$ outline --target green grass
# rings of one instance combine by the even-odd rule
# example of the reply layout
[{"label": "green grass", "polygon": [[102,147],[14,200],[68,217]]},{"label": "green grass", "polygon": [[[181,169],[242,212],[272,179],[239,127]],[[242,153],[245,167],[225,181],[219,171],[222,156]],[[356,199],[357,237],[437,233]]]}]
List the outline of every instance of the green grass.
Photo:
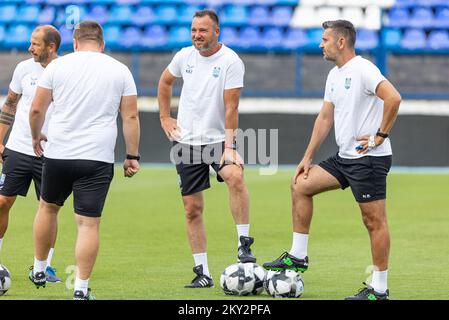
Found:
[{"label": "green grass", "polygon": [[[178,188],[178,178],[174,169],[145,168],[133,179],[124,179],[118,166],[103,214],[100,251],[90,283],[98,299],[231,299],[222,293],[219,283],[220,274],[225,267],[236,262],[236,231],[229,211],[227,187],[212,180],[212,188],[205,192],[205,220],[208,237],[208,254],[210,269],[217,286],[212,289],[189,290],[182,287],[192,279],[193,259],[187,242],[182,203]],[[392,299],[447,299],[449,278],[447,270],[449,253],[449,209],[447,195],[449,175],[390,174],[388,184],[388,200],[387,204],[391,237],[391,250],[389,272],[389,286]],[[301,299],[340,299],[355,292],[368,276],[366,269],[371,263],[368,234],[362,224],[359,211],[350,190],[321,194],[315,198],[315,212],[309,244],[310,268],[304,275],[305,291]],[[12,288],[2,299],[71,299],[73,291],[66,287],[65,280],[73,280],[73,272],[65,273],[74,263],[74,247],[76,232],[70,197],[59,215],[59,232],[53,263],[64,282],[59,284],[48,284],[45,289],[36,290],[27,278],[28,268],[33,262],[32,226],[37,203],[30,189],[28,198],[19,198],[11,212],[9,228],[5,238],[0,258],[12,273]],[[253,249],[260,264],[273,259],[290,248],[292,236],[289,181],[293,171],[281,171],[273,176],[260,176],[255,169],[246,169],[246,179],[251,199],[251,235],[255,237]],[[264,293],[256,299],[272,299]]]}]

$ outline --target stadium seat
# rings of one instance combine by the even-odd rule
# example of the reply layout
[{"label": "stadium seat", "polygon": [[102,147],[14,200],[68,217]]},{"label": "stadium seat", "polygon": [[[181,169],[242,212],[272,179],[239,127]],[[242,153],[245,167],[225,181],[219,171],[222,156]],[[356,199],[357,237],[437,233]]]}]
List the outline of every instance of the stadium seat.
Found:
[{"label": "stadium seat", "polygon": [[340,7],[344,8],[345,7],[363,7],[369,4],[369,1],[367,4],[367,0],[327,0],[326,5],[331,6]]},{"label": "stadium seat", "polygon": [[52,24],[55,18],[55,14],[56,10],[55,7],[51,6],[46,6],[48,7],[45,7],[40,11],[39,16],[37,20],[39,24]]},{"label": "stadium seat", "polygon": [[221,29],[220,36],[220,41],[229,47],[234,48],[239,46],[239,34],[236,28],[230,27],[225,27]]},{"label": "stadium seat", "polygon": [[374,30],[380,30],[382,26],[382,15],[381,10],[378,6],[374,5],[371,5],[367,7],[366,6],[365,11],[364,28]]},{"label": "stadium seat", "polygon": [[306,47],[311,49],[320,50],[319,46],[322,40],[323,30],[321,29],[311,29],[309,30],[308,31],[308,35],[307,35],[309,40],[306,46]]},{"label": "stadium seat", "polygon": [[298,5],[301,1],[302,0],[276,0],[275,3],[276,5],[281,6],[294,6]]},{"label": "stadium seat", "polygon": [[316,11],[314,7],[308,7],[298,6],[295,10],[292,19],[290,23],[290,27],[295,28],[310,28],[319,27],[321,26],[320,22],[317,18]]},{"label": "stadium seat", "polygon": [[119,40],[119,45],[125,48],[129,49],[131,48],[136,49],[139,47],[141,38],[142,37],[142,33],[140,29],[135,27],[128,27],[123,30],[121,36]]},{"label": "stadium seat", "polygon": [[39,6],[35,5],[25,5],[18,8],[15,21],[19,23],[34,23],[38,20],[40,12],[40,10]]},{"label": "stadium seat", "polygon": [[4,40],[6,32],[5,26],[4,25],[0,25],[0,44],[2,44]]},{"label": "stadium seat", "polygon": [[189,27],[186,27],[182,26],[180,27],[171,27],[169,31],[169,36],[167,44],[169,47],[176,48],[188,46],[192,44],[191,41],[191,32]]},{"label": "stadium seat", "polygon": [[35,28],[32,26],[21,24],[16,24],[18,25],[11,26],[7,29],[4,44],[7,47],[19,48],[24,49],[28,48],[32,31]]},{"label": "stadium seat", "polygon": [[246,25],[248,20],[248,11],[247,7],[243,6],[227,5],[229,6],[225,6],[221,14],[221,25],[224,26],[239,26]]},{"label": "stadium seat", "polygon": [[109,12],[108,23],[115,24],[125,25],[130,24],[132,23],[132,19],[133,11],[132,7],[128,5],[116,5],[111,8]]},{"label": "stadium seat", "polygon": [[104,5],[94,5],[91,9],[87,16],[88,19],[91,20],[95,21],[101,24],[105,24],[108,20],[109,13],[107,7]]},{"label": "stadium seat", "polygon": [[8,23],[13,21],[16,16],[16,6],[14,5],[4,5],[0,6],[0,23]]},{"label": "stadium seat", "polygon": [[119,42],[121,35],[121,29],[119,26],[115,25],[114,26],[110,25],[111,26],[105,26],[103,30],[104,31],[104,35],[105,45],[106,49],[114,49],[118,47]]},{"label": "stadium seat", "polygon": [[176,7],[171,5],[164,5],[156,8],[155,12],[156,14],[156,19],[155,23],[167,25],[176,23],[177,19],[178,19]]},{"label": "stadium seat", "polygon": [[384,47],[390,49],[395,49],[400,47],[401,39],[402,35],[400,30],[398,29],[385,29],[383,30],[382,31],[382,42]]},{"label": "stadium seat", "polygon": [[305,31],[301,29],[289,29],[286,34],[282,45],[285,49],[289,49],[294,50],[299,49],[306,46],[307,45],[309,40]]},{"label": "stadium seat", "polygon": [[25,3],[28,4],[42,4],[46,2],[45,0],[25,0]]},{"label": "stadium seat", "polygon": [[267,6],[256,6],[251,9],[249,13],[248,22],[250,25],[257,26],[261,26],[266,24],[269,19],[269,14],[270,16],[269,10]]},{"label": "stadium seat", "polygon": [[271,6],[276,5],[277,1],[278,0],[255,0],[255,4],[258,5],[267,6]]},{"label": "stadium seat", "polygon": [[132,20],[133,24],[139,26],[143,26],[149,24],[150,24],[156,21],[156,15],[151,6],[141,6],[137,8],[137,9],[132,15]]},{"label": "stadium seat", "polygon": [[277,49],[282,48],[282,46],[284,38],[284,33],[282,29],[277,27],[271,27],[269,28],[268,28],[262,33],[260,41],[262,46],[267,49]]},{"label": "stadium seat", "polygon": [[394,7],[401,8],[406,8],[415,7],[416,3],[416,0],[396,0]]},{"label": "stadium seat", "polygon": [[258,28],[252,26],[243,27],[240,33],[240,41],[239,46],[246,49],[251,48],[255,48],[253,49],[260,48],[261,46],[261,37]]},{"label": "stadium seat", "polygon": [[335,7],[321,7],[317,9],[317,18],[320,25],[321,27],[321,23],[325,21],[333,20],[337,20],[341,19],[341,13],[339,8]]},{"label": "stadium seat", "polygon": [[387,20],[386,26],[394,28],[399,28],[407,26],[409,21],[409,13],[407,9],[403,8],[395,8],[391,10],[390,11],[388,15],[388,22]]},{"label": "stadium seat", "polygon": [[414,9],[410,17],[408,24],[408,26],[415,28],[422,28],[431,27],[433,23],[433,13],[431,9],[429,8],[418,8]]},{"label": "stadium seat", "polygon": [[136,5],[140,3],[140,0],[115,0],[116,3],[120,5]]},{"label": "stadium seat", "polygon": [[64,25],[60,27],[59,30],[61,37],[61,41],[60,50],[71,50],[69,49],[73,48],[73,30],[71,30],[67,29]]},{"label": "stadium seat", "polygon": [[449,28],[449,7],[443,7],[436,10],[435,18],[433,22],[433,27],[436,28]]},{"label": "stadium seat", "polygon": [[301,0],[299,1],[300,7],[317,7],[325,5],[327,2],[327,0]]},{"label": "stadium seat", "polygon": [[184,6],[179,10],[178,11],[178,22],[183,24],[190,25],[195,12],[203,8],[203,7],[196,5],[187,5],[189,6]]},{"label": "stadium seat", "polygon": [[81,21],[86,19],[88,13],[87,10],[85,6],[77,6],[71,5],[64,8],[59,8],[56,13],[56,17],[54,23],[57,26],[65,24],[69,24],[74,25],[78,23]]},{"label": "stadium seat", "polygon": [[282,6],[280,7],[274,7],[270,18],[269,23],[275,26],[279,26],[280,27],[289,25],[292,18],[292,9],[289,7]]},{"label": "stadium seat", "polygon": [[426,35],[424,31],[420,29],[407,29],[404,33],[403,37],[401,41],[401,47],[405,49],[413,50],[418,49],[422,49],[426,48],[427,43],[426,42]]},{"label": "stadium seat", "polygon": [[370,50],[375,49],[378,47],[379,41],[378,35],[376,31],[372,30],[363,29],[359,29],[358,31],[357,29],[357,34],[356,49],[363,50]]},{"label": "stadium seat", "polygon": [[429,33],[428,40],[428,47],[431,49],[436,50],[445,49],[449,49],[449,35],[448,31],[444,30],[434,30]]},{"label": "stadium seat", "polygon": [[352,22],[356,29],[364,26],[365,24],[365,18],[361,7],[344,7],[342,10],[342,19],[348,20]]},{"label": "stadium seat", "polygon": [[166,28],[162,26],[158,25],[154,25],[146,28],[145,29],[141,40],[140,43],[143,48],[146,48],[151,49],[161,47],[166,45],[168,40],[168,36]]}]

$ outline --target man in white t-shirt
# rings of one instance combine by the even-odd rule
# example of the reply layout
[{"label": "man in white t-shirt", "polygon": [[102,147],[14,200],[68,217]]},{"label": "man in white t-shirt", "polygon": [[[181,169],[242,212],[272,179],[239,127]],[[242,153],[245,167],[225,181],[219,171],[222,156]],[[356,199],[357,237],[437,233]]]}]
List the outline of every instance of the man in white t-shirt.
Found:
[{"label": "man in white t-shirt", "polygon": [[[203,220],[204,199],[202,191],[210,187],[209,176],[210,165],[216,172],[218,181],[226,183],[229,189],[231,211],[236,224],[238,239],[238,258],[240,262],[256,262],[250,248],[255,239],[249,237],[249,198],[243,175],[243,161],[236,150],[235,131],[238,127],[238,106],[244,75],[244,64],[235,52],[217,41],[220,33],[218,17],[215,12],[210,10],[197,11],[192,20],[191,31],[193,46],[184,48],[176,54],[166,70],[162,73],[158,89],[158,97],[161,125],[169,140],[174,141],[171,153],[171,159],[176,165],[186,217],[187,233],[195,264],[193,270],[196,276],[186,288],[201,288],[215,286],[209,271],[206,249],[206,235]],[[177,119],[170,117],[170,103],[173,84],[176,79],[181,77],[184,81],[180,98]]]},{"label": "man in white t-shirt", "polygon": [[[76,26],[73,34],[75,52],[64,56],[49,64],[40,79],[30,112],[30,122],[34,152],[39,156],[44,155],[40,207],[36,216],[34,227],[35,255],[34,265],[29,277],[37,287],[45,285],[44,264],[48,254],[50,241],[50,227],[55,224],[58,211],[73,191],[74,208],[78,232],[75,253],[77,266],[74,291],[74,300],[91,300],[95,298],[87,284],[96,259],[99,246],[99,229],[100,219],[110,184],[113,177],[114,151],[117,134],[116,118],[120,111],[127,154],[123,167],[125,177],[131,177],[138,172],[140,159],[138,151],[140,132],[137,104],[137,90],[131,73],[125,65],[103,53],[104,48],[103,31],[98,22],[84,21]],[[53,100],[53,114],[49,121],[48,140],[41,132],[46,110]],[[44,152],[41,142],[47,140]]]},{"label": "man in white t-shirt", "polygon": [[[393,86],[370,61],[356,55],[354,49],[356,34],[354,27],[351,22],[343,20],[323,22],[324,32],[320,46],[326,60],[332,61],[336,66],[330,71],[327,79],[323,106],[316,120],[309,144],[292,180],[292,211],[294,232],[291,250],[286,252],[274,261],[265,263],[264,267],[271,270],[292,269],[304,272],[308,267],[307,245],[313,210],[313,196],[322,192],[350,186],[361,210],[363,221],[369,232],[374,269],[371,282],[353,296],[347,297],[348,300],[388,300],[389,293],[387,286],[387,273],[390,241],[386,215],[386,178],[392,163],[392,152],[388,135],[394,124],[402,97]],[[335,124],[335,134],[339,152],[316,166],[311,166],[313,157],[331,129]]]},{"label": "man in white t-shirt", "polygon": [[[0,251],[2,246],[3,239],[8,226],[9,213],[18,195],[23,196],[27,195],[31,182],[34,181],[36,196],[39,201],[41,187],[42,157],[36,157],[31,142],[31,133],[29,125],[29,112],[39,79],[45,68],[50,62],[58,57],[57,53],[61,40],[58,30],[50,25],[39,26],[32,32],[29,50],[32,57],[19,63],[16,67],[10,84],[7,98],[0,115],[0,157],[3,164],[0,179]],[[52,234],[51,248],[48,255],[46,273],[48,282],[61,282],[56,275],[56,269],[51,266],[57,231],[57,227],[55,224]],[[5,147],[3,142],[7,133],[12,125],[12,128]],[[45,124],[44,133],[47,129]],[[51,115],[49,111],[47,118]]]}]

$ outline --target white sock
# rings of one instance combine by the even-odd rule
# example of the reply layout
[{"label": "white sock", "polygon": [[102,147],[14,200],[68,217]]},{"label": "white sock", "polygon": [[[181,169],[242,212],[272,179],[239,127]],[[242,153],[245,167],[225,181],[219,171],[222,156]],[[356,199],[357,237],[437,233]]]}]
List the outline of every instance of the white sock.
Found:
[{"label": "white sock", "polygon": [[1,238],[0,241],[0,251],[2,247],[3,238]]},{"label": "white sock", "polygon": [[385,293],[387,289],[387,274],[388,270],[382,271],[375,271],[374,269],[372,276],[371,285],[377,293]]},{"label": "white sock", "polygon": [[41,261],[35,258],[34,257],[34,261],[33,274],[34,275],[39,272],[45,272],[46,267],[47,263],[47,261],[45,260]]},{"label": "white sock", "polygon": [[50,266],[51,266],[51,262],[54,251],[54,248],[50,248],[47,259],[47,267]]},{"label": "white sock", "polygon": [[210,277],[210,273],[209,271],[207,257],[207,253],[196,253],[198,254],[193,254],[193,257],[195,262],[195,266],[202,265],[203,265],[203,274],[209,277]]},{"label": "white sock", "polygon": [[86,295],[88,291],[88,285],[89,279],[85,280],[80,279],[77,275],[75,279],[74,291],[80,290]]},{"label": "white sock", "polygon": [[250,225],[248,224],[238,224],[236,225],[238,237],[238,247],[241,246],[240,240],[240,236],[249,236],[249,229]]},{"label": "white sock", "polygon": [[309,236],[308,234],[303,234],[295,232],[293,232],[293,236],[292,245],[291,249],[289,253],[295,257],[300,259],[304,259],[307,255],[308,240]]}]

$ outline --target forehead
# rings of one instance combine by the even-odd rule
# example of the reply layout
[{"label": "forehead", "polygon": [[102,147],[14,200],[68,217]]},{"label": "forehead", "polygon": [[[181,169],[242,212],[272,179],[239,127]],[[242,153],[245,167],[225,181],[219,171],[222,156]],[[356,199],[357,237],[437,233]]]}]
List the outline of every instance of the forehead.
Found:
[{"label": "forehead", "polygon": [[330,28],[328,28],[324,30],[323,34],[323,38],[329,39],[327,38],[333,38],[335,35],[334,30]]},{"label": "forehead", "polygon": [[197,27],[210,27],[214,24],[212,19],[208,16],[207,15],[203,17],[194,17],[192,21],[192,26]]},{"label": "forehead", "polygon": [[44,33],[42,30],[38,29],[34,31],[33,31],[31,35],[31,39],[34,41],[43,41]]}]

